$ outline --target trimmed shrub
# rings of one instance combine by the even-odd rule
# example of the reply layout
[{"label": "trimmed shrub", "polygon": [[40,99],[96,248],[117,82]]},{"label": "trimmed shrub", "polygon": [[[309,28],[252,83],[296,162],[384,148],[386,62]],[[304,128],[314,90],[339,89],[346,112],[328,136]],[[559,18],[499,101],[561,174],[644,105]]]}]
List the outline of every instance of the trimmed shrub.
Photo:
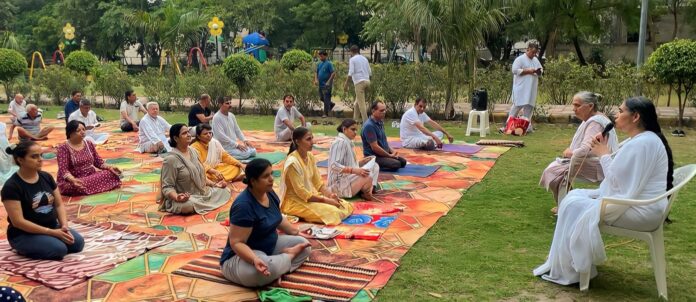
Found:
[{"label": "trimmed shrub", "polygon": [[178,89],[177,80],[173,75],[160,75],[158,68],[149,68],[137,77],[139,83],[144,87],[144,93],[147,97],[148,101],[157,102],[159,105],[161,110],[166,111],[172,111],[172,101],[176,98],[179,93]]},{"label": "trimmed shrub", "polygon": [[284,69],[288,71],[293,71],[299,68],[310,68],[312,61],[312,56],[308,53],[302,50],[297,49],[293,49],[285,53],[281,59],[280,62]]},{"label": "trimmed shrub", "polygon": [[672,87],[677,94],[679,110],[679,126],[683,126],[683,119],[684,109],[696,85],[696,41],[683,39],[673,41],[663,44],[650,55],[646,67],[659,81]]},{"label": "trimmed shrub", "polygon": [[546,95],[546,104],[561,105],[569,104],[572,102],[571,98],[576,92],[584,90],[592,91],[595,87],[595,83],[594,79],[595,73],[592,67],[588,65],[582,66],[570,57],[561,57],[557,59],[547,61],[544,67],[544,73],[540,80],[539,93]]},{"label": "trimmed shrub", "polygon": [[87,74],[95,67],[99,64],[99,62],[95,55],[88,51],[81,50],[71,52],[66,58],[65,61],[65,66],[72,70],[85,74]]},{"label": "trimmed shrub", "polygon": [[23,73],[27,70],[27,62],[25,58],[19,52],[10,49],[0,48],[0,82],[6,82]]},{"label": "trimmed shrub", "polygon": [[262,64],[260,75],[253,88],[253,93],[255,96],[255,102],[256,108],[259,114],[269,115],[273,114],[274,106],[279,103],[284,91],[283,85],[286,83],[286,75],[279,61],[275,60],[270,60]]},{"label": "trimmed shrub", "polygon": [[93,68],[91,72],[94,78],[94,90],[100,92],[103,98],[102,106],[106,108],[107,106],[106,100],[108,96],[112,101],[114,106],[118,107],[123,97],[126,90],[132,89],[132,81],[125,71],[121,70],[121,66],[120,63],[115,62],[111,63],[99,65]]},{"label": "trimmed shrub", "polygon": [[35,81],[39,85],[45,89],[51,96],[54,105],[60,105],[62,104],[61,100],[69,97],[71,92],[75,90],[85,91],[83,90],[88,84],[84,76],[77,72],[61,66],[51,65],[45,70],[38,71]]},{"label": "trimmed shrub", "polygon": [[239,106],[239,112],[242,112],[243,101],[243,97],[251,91],[252,84],[260,72],[260,63],[248,55],[242,54],[236,54],[228,57],[224,60],[223,67],[224,74],[234,83],[238,90],[240,99]]}]

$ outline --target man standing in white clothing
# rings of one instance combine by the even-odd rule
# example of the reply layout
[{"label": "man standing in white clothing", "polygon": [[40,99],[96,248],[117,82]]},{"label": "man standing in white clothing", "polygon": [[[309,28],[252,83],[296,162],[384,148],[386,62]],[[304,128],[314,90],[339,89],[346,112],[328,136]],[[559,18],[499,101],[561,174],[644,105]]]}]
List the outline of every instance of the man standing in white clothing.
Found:
[{"label": "man standing in white clothing", "polygon": [[348,85],[350,78],[353,81],[356,94],[353,111],[354,109],[353,120],[365,122],[369,117],[367,112],[366,97],[366,92],[370,86],[370,81],[371,71],[368,60],[359,53],[360,49],[357,45],[353,45],[350,50],[351,54],[351,57],[349,61],[349,69],[345,84],[344,85],[344,90],[348,91]]},{"label": "man standing in white clothing", "polygon": [[[413,107],[405,112],[400,121],[400,138],[404,148],[431,150],[443,147],[442,138],[446,135],[450,144],[454,139],[445,129],[436,122],[429,118],[425,111],[427,104],[427,100],[423,98],[417,98]],[[439,131],[430,131],[425,125],[426,123]]]},{"label": "man standing in white clothing", "polygon": [[[525,53],[516,58],[512,66],[513,79],[512,96],[512,104],[508,118],[518,116],[522,110],[522,116],[531,121],[531,119],[536,101],[539,80],[539,76],[543,73],[543,68],[536,56],[539,50],[539,45],[535,42],[530,42]],[[530,121],[527,131],[532,131],[532,126]]]},{"label": "man standing in white clothing", "polygon": [[85,125],[86,133],[85,139],[90,141],[95,144],[101,144],[105,143],[108,139],[109,135],[108,133],[96,133],[95,128],[99,127],[100,123],[98,122],[96,113],[91,110],[91,102],[86,99],[80,99],[80,105],[79,110],[72,113],[68,118],[68,122],[73,120],[77,120],[81,122]]},{"label": "man standing in white clothing", "polygon": [[235,116],[230,110],[232,106],[231,101],[228,97],[225,97],[219,105],[219,111],[212,117],[212,130],[214,138],[218,140],[222,145],[223,149],[236,159],[243,160],[256,156],[256,150],[246,139],[238,125]]}]

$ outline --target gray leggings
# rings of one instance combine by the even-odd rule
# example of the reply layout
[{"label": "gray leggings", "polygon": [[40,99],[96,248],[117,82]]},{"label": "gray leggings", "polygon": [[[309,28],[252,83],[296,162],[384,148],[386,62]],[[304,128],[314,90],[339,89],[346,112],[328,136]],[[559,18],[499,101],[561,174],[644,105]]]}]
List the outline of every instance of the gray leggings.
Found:
[{"label": "gray leggings", "polygon": [[245,261],[236,255],[224,262],[221,268],[221,271],[225,278],[235,283],[248,287],[259,287],[269,284],[282,276],[282,275],[295,270],[309,257],[311,250],[310,246],[306,248],[292,260],[288,254],[282,253],[282,250],[299,244],[308,242],[308,240],[301,236],[279,235],[277,242],[272,255],[267,255],[259,250],[252,250],[256,255],[265,262],[271,275],[269,276],[264,276],[257,271],[253,264]]}]

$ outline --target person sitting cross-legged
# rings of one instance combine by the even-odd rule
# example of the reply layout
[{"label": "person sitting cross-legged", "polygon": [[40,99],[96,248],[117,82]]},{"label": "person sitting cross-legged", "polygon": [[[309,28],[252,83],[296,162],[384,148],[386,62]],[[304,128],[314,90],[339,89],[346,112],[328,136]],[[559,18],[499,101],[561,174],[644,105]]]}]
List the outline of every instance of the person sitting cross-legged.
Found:
[{"label": "person sitting cross-legged", "polygon": [[281,210],[284,214],[296,216],[308,222],[330,225],[337,225],[352,213],[353,209],[351,204],[341,199],[326,186],[323,182],[314,157],[311,152],[313,144],[313,134],[308,128],[298,127],[293,132],[292,141],[282,174],[280,188]]},{"label": "person sitting cross-legged", "polygon": [[395,171],[406,166],[407,160],[399,156],[397,151],[392,150],[388,143],[384,127],[383,121],[386,114],[386,106],[381,100],[373,103],[370,109],[371,114],[367,121],[364,123],[361,136],[363,147],[363,154],[365,157],[372,156],[376,156],[376,161],[381,171]]},{"label": "person sitting cross-legged", "polygon": [[[403,114],[400,123],[400,138],[404,148],[417,149],[433,150],[437,148],[442,148],[442,138],[446,135],[450,144],[454,139],[443,127],[429,117],[425,112],[427,104],[427,100],[423,98],[418,98],[415,102],[414,106]],[[431,131],[426,127],[426,123],[440,131]]]},{"label": "person sitting cross-legged", "polygon": [[159,105],[155,102],[149,102],[146,106],[148,114],[146,114],[140,122],[138,135],[139,141],[138,150],[142,153],[161,153],[168,152],[172,149],[167,142],[166,134],[169,130],[171,126],[166,120],[159,115]]},{"label": "person sitting cross-legged", "polygon": [[[258,287],[266,285],[276,280],[282,275],[293,271],[300,267],[309,256],[311,251],[311,246],[308,240],[299,235],[300,231],[289,223],[280,210],[280,200],[273,190],[273,171],[271,163],[267,160],[258,158],[251,161],[245,168],[246,176],[244,182],[248,186],[234,201],[229,212],[230,229],[227,242],[220,259],[221,271],[225,278],[235,283],[248,287]],[[277,230],[283,231],[280,235]]]},{"label": "person sitting cross-legged", "polygon": [[54,126],[41,127],[42,116],[37,106],[33,104],[29,104],[26,108],[26,112],[19,115],[15,122],[15,124],[20,140],[48,140],[48,134],[54,130]]},{"label": "person sitting cross-legged", "polygon": [[213,181],[217,181],[224,180],[228,182],[240,181],[243,177],[242,168],[242,164],[224,150],[222,145],[213,137],[210,125],[204,123],[194,127],[196,136],[191,146],[197,153],[198,157],[202,164],[206,173],[207,178]]},{"label": "person sitting cross-legged", "polygon": [[256,156],[256,150],[249,141],[247,141],[238,124],[237,123],[235,116],[231,111],[231,102],[229,98],[225,96],[220,104],[220,110],[212,117],[212,134],[220,143],[226,152],[236,159],[241,160]]},{"label": "person sitting cross-legged", "polygon": [[106,142],[109,137],[109,133],[99,133],[94,130],[102,125],[98,122],[96,113],[91,109],[91,102],[86,99],[81,99],[79,109],[71,114],[68,119],[68,122],[75,120],[82,122],[85,126],[86,132],[85,138],[95,144],[102,144]]},{"label": "person sitting cross-legged", "polygon": [[285,95],[283,98],[283,105],[279,108],[275,117],[274,126],[274,130],[277,141],[290,141],[294,130],[296,127],[293,120],[299,119],[302,127],[308,128],[305,118],[294,106],[295,101],[293,95]]},{"label": "person sitting cross-legged", "polygon": [[329,167],[327,181],[329,189],[340,197],[345,198],[350,198],[361,192],[363,198],[367,200],[372,200],[372,192],[376,189],[379,173],[379,165],[377,164],[374,156],[368,156],[358,162],[353,146],[353,140],[357,135],[358,129],[357,122],[352,119],[346,119],[337,127],[338,135],[330,147],[328,165]]}]

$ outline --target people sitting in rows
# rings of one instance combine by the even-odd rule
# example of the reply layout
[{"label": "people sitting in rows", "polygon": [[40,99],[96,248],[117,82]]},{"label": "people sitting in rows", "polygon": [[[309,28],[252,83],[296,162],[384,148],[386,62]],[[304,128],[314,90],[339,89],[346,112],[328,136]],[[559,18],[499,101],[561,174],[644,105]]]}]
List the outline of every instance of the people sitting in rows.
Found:
[{"label": "people sitting in rows", "polygon": [[195,132],[196,136],[191,146],[197,153],[198,158],[202,164],[208,180],[217,181],[223,180],[230,182],[240,181],[244,176],[242,172],[243,167],[241,163],[226,152],[220,142],[215,138],[213,138],[213,133],[210,125],[203,123],[195,127]]},{"label": "people sitting in rows", "polygon": [[26,112],[18,116],[15,124],[20,140],[32,140],[36,141],[41,140],[47,140],[50,133],[54,130],[54,126],[49,126],[41,128],[42,115],[37,106],[33,104],[26,105]]},{"label": "people sitting in rows", "polygon": [[123,132],[139,131],[139,123],[138,112],[142,112],[147,115],[147,111],[140,101],[137,98],[136,94],[133,90],[129,90],[125,92],[125,100],[121,102],[120,107],[120,127]]},{"label": "people sitting in rows", "polygon": [[591,153],[600,158],[600,163],[605,177],[598,189],[574,189],[562,201],[559,206],[558,218],[548,258],[544,264],[536,268],[533,273],[550,282],[567,285],[579,282],[581,273],[589,273],[591,278],[597,275],[595,265],[603,262],[606,258],[604,247],[599,227],[600,220],[604,224],[637,231],[653,231],[662,224],[668,201],[666,197],[655,203],[643,206],[611,205],[602,210],[602,198],[613,198],[647,200],[663,194],[673,187],[673,159],[671,150],[661,130],[653,102],[643,97],[635,97],[625,100],[619,108],[615,121],[616,128],[628,135],[629,139],[623,142],[616,153],[611,152],[608,138],[598,135],[592,145]]},{"label": "people sitting in rows", "polygon": [[[15,163],[11,156],[4,152],[0,151],[0,187],[17,171],[19,167]],[[10,145],[8,140],[5,134],[6,125],[4,123],[0,123],[0,150],[4,150]]]},{"label": "people sitting in rows", "polygon": [[301,121],[301,126],[307,128],[307,124],[305,118],[294,106],[294,97],[291,95],[285,95],[283,98],[283,105],[279,108],[275,117],[274,126],[274,130],[277,141],[291,141],[293,131],[297,126],[293,123],[297,118]]},{"label": "people sitting in rows", "polygon": [[[170,129],[169,145],[172,149],[170,153],[164,156],[160,180],[161,186],[160,205],[159,210],[177,214],[204,214],[225,204],[231,197],[230,191],[226,189],[227,183],[223,180],[215,182],[206,178],[205,171],[198,158],[197,152],[189,146],[191,138],[188,128],[183,124],[175,124]],[[142,132],[145,127],[140,127]]]},{"label": "people sitting in rows", "polygon": [[[540,181],[541,186],[552,192],[555,202],[559,203],[559,190],[577,177],[594,182],[603,181],[604,175],[598,158],[590,154],[591,145],[595,137],[602,132],[611,121],[602,113],[598,111],[598,106],[601,99],[601,95],[586,91],[582,91],[573,96],[572,103],[575,116],[582,121],[575,134],[569,147],[564,150],[561,157],[551,163],[543,172]],[[618,147],[618,138],[613,128],[608,135],[608,145],[611,152],[615,152]],[[551,210],[557,214],[557,206]],[[568,171],[571,167],[572,160],[573,171]]]},{"label": "people sitting in rows", "polygon": [[[429,118],[425,111],[427,104],[427,100],[423,98],[418,98],[415,102],[414,106],[405,112],[402,117],[400,123],[400,139],[404,148],[416,149],[433,150],[437,148],[442,148],[442,140],[445,135],[448,139],[449,143],[452,143],[454,139],[446,130],[435,121]],[[426,126],[426,124],[437,130],[431,132]]]},{"label": "people sitting in rows", "polygon": [[[246,175],[244,182],[248,187],[234,200],[229,213],[230,226],[228,240],[220,259],[221,271],[225,278],[240,285],[250,287],[258,287],[266,285],[278,279],[282,275],[294,271],[301,266],[310,255],[311,247],[308,240],[299,235],[299,230],[288,222],[287,218],[282,215],[280,209],[280,199],[273,190],[273,184],[272,165],[267,159],[253,159],[245,168]],[[284,234],[278,234],[277,230],[281,230]]]},{"label": "people sitting in rows", "polygon": [[58,187],[62,195],[75,196],[90,195],[108,191],[120,187],[121,183],[120,179],[121,171],[116,167],[107,165],[97,152],[95,145],[92,141],[87,139],[87,131],[84,123],[77,120],[73,120],[68,122],[65,129],[67,138],[67,141],[57,147],[58,177],[57,175]]},{"label": "people sitting in rows", "polygon": [[361,192],[363,198],[367,200],[372,200],[372,194],[376,189],[379,172],[379,165],[376,163],[375,156],[364,157],[362,160],[358,161],[354,149],[353,141],[357,135],[358,131],[358,126],[356,121],[352,119],[346,119],[337,127],[338,135],[330,147],[328,165],[328,176],[327,181],[329,189],[339,197],[344,198],[350,198]]},{"label": "people sitting in rows", "polygon": [[219,105],[219,109],[212,119],[212,134],[222,145],[225,151],[238,160],[244,160],[256,156],[256,150],[249,141],[247,141],[238,124],[234,115],[231,111],[232,104],[229,98],[225,97]]},{"label": "people sitting in rows", "polygon": [[188,125],[190,129],[192,129],[199,124],[203,123],[210,124],[213,116],[211,109],[210,110],[211,98],[208,94],[202,94],[199,98],[198,103],[191,106],[188,115]]},{"label": "people sitting in rows", "polygon": [[67,123],[69,116],[74,112],[78,110],[80,105],[80,101],[82,97],[82,92],[78,90],[76,90],[71,92],[71,96],[70,98],[66,100],[66,104],[64,106],[64,118],[66,122]]},{"label": "people sitting in rows", "polygon": [[361,136],[363,147],[363,154],[365,157],[376,156],[376,161],[381,171],[395,171],[404,167],[407,163],[406,159],[398,156],[398,152],[394,150],[389,146],[386,135],[383,122],[386,114],[386,106],[381,100],[373,103],[370,109],[370,118],[364,123]]},{"label": "people sitting in rows", "polygon": [[0,193],[3,204],[7,212],[9,225],[7,229],[7,238],[11,247],[20,255],[34,259],[62,260],[65,255],[82,251],[85,242],[81,235],[69,226],[66,211],[56,183],[50,173],[42,171],[42,153],[41,146],[32,141],[22,141],[13,148],[9,146],[5,151],[12,156],[19,169],[4,185]]},{"label": "people sitting in rows", "polygon": [[109,134],[107,133],[96,132],[96,128],[100,127],[101,125],[97,119],[97,115],[91,108],[91,102],[86,99],[81,99],[79,109],[71,114],[68,119],[68,122],[75,120],[81,122],[85,125],[86,133],[85,139],[88,140],[97,145],[105,143],[109,139]]},{"label": "people sitting in rows", "polygon": [[24,96],[18,92],[8,106],[8,112],[10,115],[11,124],[10,122],[10,130],[8,140],[10,140],[13,138],[15,126],[16,121],[20,115],[23,115],[26,111],[27,102],[24,100]]},{"label": "people sitting in rows", "polygon": [[140,122],[139,127],[140,129],[138,134],[139,140],[138,150],[142,153],[163,153],[171,151],[171,147],[167,142],[166,134],[170,129],[171,126],[163,117],[159,116],[159,105],[155,102],[148,102],[146,106],[147,113]]},{"label": "people sitting in rows", "polygon": [[297,127],[293,132],[291,144],[281,177],[280,190],[281,210],[284,214],[296,216],[308,222],[330,225],[337,225],[352,213],[353,209],[351,204],[341,199],[326,186],[323,182],[314,157],[311,152],[313,145],[313,135],[309,129],[302,127]]}]

